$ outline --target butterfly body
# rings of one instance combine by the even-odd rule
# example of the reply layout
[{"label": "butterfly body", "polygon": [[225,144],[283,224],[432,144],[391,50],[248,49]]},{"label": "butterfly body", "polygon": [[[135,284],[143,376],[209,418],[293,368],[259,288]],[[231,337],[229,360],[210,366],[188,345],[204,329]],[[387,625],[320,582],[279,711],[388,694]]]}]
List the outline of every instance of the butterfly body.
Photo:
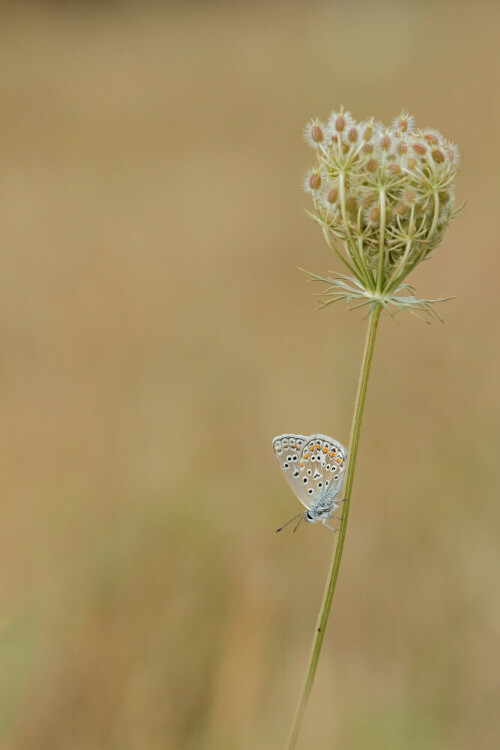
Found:
[{"label": "butterfly body", "polygon": [[308,523],[313,523],[319,520],[329,518],[332,512],[338,507],[338,503],[331,499],[325,498],[319,498],[311,503],[311,507],[305,511],[304,518]]},{"label": "butterfly body", "polygon": [[276,459],[294,493],[307,510],[299,515],[309,523],[321,521],[330,528],[327,522],[333,515],[341,500],[337,499],[343,480],[347,459],[347,452],[343,445],[329,436],[318,434],[307,436],[296,434],[284,434],[273,438],[273,447]]}]

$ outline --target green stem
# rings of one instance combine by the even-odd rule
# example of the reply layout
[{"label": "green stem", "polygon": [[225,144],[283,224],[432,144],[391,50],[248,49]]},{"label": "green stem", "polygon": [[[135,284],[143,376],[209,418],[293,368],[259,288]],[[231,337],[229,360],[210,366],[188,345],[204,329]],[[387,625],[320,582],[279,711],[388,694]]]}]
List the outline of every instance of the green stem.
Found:
[{"label": "green stem", "polygon": [[379,294],[382,290],[383,274],[386,252],[385,245],[385,236],[386,214],[386,198],[385,191],[382,187],[379,192],[380,208],[380,234],[379,251],[377,275],[377,284],[376,289]]},{"label": "green stem", "polygon": [[335,589],[343,551],[349,512],[350,500],[354,476],[361,425],[371,365],[378,323],[382,307],[378,304],[370,313],[369,321],[354,410],[344,490],[345,501],[343,504],[342,519],[336,538],[328,575],[313,641],[305,679],[287,746],[287,750],[291,750],[295,748],[314,679]]}]

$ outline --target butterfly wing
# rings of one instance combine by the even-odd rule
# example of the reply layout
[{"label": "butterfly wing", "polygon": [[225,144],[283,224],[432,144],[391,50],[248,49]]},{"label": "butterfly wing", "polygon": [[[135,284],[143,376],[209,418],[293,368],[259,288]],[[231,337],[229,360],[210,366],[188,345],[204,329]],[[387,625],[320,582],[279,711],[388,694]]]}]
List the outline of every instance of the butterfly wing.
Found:
[{"label": "butterfly wing", "polygon": [[321,434],[315,434],[308,437],[303,446],[299,462],[299,470],[301,474],[301,480],[306,491],[309,502],[323,500],[328,500],[334,498],[342,486],[347,460],[347,451],[341,443],[328,436]]},{"label": "butterfly wing", "polygon": [[308,439],[307,436],[295,434],[284,434],[273,438],[273,448],[276,459],[288,483],[299,500],[308,508],[310,501],[309,496],[302,482],[302,472],[299,468],[302,450]]},{"label": "butterfly wing", "polygon": [[288,434],[275,437],[273,441],[274,452],[278,463],[294,493],[305,507],[309,509],[317,504],[318,500],[325,500],[333,498],[338,491],[342,482],[347,458],[347,451],[339,442],[327,436],[319,434],[308,436]]}]

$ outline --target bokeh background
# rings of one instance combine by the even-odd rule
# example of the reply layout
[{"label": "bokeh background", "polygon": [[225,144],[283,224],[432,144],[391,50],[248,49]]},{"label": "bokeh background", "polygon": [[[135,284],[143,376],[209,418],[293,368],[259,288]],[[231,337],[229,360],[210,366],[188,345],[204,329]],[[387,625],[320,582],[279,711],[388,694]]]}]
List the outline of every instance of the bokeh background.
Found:
[{"label": "bokeh background", "polygon": [[351,750],[458,750],[498,748],[499,716],[499,319],[498,166],[499,150],[498,3],[399,2],[162,3],[158,2],[5,2],[0,5],[1,493],[0,745],[10,750],[273,750],[283,745],[301,684],[332,547],[331,533],[316,525],[276,536],[273,530],[300,509],[274,463],[270,439],[282,431],[325,432],[347,443],[366,323],[361,315],[336,306],[320,313],[300,266],[323,274],[338,267],[303,208],[309,206],[299,180],[314,158],[300,137],[305,121],[343,104],[356,115],[390,121],[403,107],[459,144],[463,158],[457,198],[468,201],[465,215],[451,225],[442,249],[411,278],[421,296],[457,295],[440,310],[447,323],[428,325],[407,315],[381,323],[366,407],[349,529],[339,583],[300,747]]}]

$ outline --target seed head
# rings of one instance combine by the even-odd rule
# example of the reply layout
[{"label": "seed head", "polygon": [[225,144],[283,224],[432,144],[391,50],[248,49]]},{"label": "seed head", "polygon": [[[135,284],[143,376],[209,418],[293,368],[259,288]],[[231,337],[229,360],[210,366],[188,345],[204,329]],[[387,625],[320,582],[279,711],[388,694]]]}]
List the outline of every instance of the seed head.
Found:
[{"label": "seed head", "polygon": [[334,127],[337,132],[342,132],[345,128],[345,118],[343,114],[339,114],[335,119]]},{"label": "seed head", "polygon": [[308,122],[304,129],[304,139],[309,146],[313,148],[318,148],[325,140],[325,126],[317,119]]},{"label": "seed head", "polygon": [[391,138],[389,134],[385,134],[381,137],[380,142],[380,146],[384,151],[388,151],[391,145]]},{"label": "seed head", "polygon": [[328,191],[328,192],[326,197],[328,202],[332,204],[336,202],[338,194],[338,190],[335,186]]},{"label": "seed head", "polygon": [[303,186],[305,191],[313,194],[318,193],[322,185],[322,174],[320,169],[315,168],[310,170],[305,176],[303,182]]},{"label": "seed head", "polygon": [[368,122],[364,128],[363,135],[363,140],[367,142],[369,142],[371,139],[373,135],[373,124],[372,122]]},{"label": "seed head", "polygon": [[337,240],[343,244],[345,260],[365,293],[390,294],[399,287],[408,273],[438,247],[450,220],[454,215],[454,184],[459,168],[459,150],[435,129],[415,130],[413,117],[403,111],[388,129],[371,119],[357,123],[352,116],[341,108],[330,115],[326,126],[319,120],[310,120],[304,131],[306,142],[317,150],[317,165],[307,173],[303,181],[304,189],[312,195],[316,218],[334,244]]},{"label": "seed head", "polygon": [[425,155],[427,151],[426,146],[419,142],[415,142],[412,147],[414,152],[419,156],[423,156]]},{"label": "seed head", "polygon": [[436,148],[432,150],[431,155],[434,161],[439,164],[443,162],[444,162],[445,158],[444,154],[440,149]]},{"label": "seed head", "polygon": [[439,132],[434,130],[429,129],[421,132],[423,138],[429,145],[434,146],[439,144],[440,140],[439,136],[440,136]]},{"label": "seed head", "polygon": [[399,134],[399,135],[412,133],[414,129],[414,117],[403,111],[399,116],[394,119],[391,127],[391,131],[395,134]]}]

